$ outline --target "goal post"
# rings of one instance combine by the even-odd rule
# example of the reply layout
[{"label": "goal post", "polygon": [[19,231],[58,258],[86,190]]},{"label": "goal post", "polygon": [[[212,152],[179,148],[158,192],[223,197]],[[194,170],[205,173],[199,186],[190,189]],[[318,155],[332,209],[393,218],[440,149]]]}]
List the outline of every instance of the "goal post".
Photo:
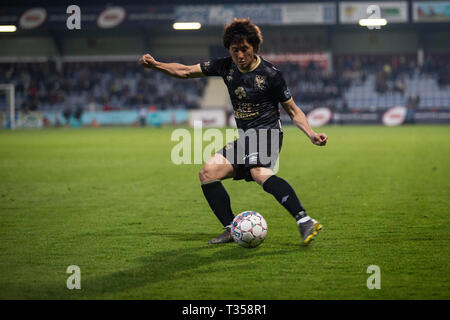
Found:
[{"label": "goal post", "polygon": [[0,92],[4,92],[6,95],[6,105],[7,103],[5,110],[5,122],[7,122],[8,120],[8,114],[9,112],[9,127],[12,131],[16,128],[15,117],[15,89],[14,84],[0,84]]}]

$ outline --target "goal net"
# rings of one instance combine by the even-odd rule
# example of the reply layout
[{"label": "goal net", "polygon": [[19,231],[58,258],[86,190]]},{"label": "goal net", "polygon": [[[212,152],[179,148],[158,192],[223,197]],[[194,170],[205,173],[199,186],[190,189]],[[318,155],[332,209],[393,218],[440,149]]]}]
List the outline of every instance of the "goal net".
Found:
[{"label": "goal net", "polygon": [[14,130],[16,128],[16,124],[17,116],[15,110],[15,89],[13,84],[0,84],[0,124],[1,128]]}]

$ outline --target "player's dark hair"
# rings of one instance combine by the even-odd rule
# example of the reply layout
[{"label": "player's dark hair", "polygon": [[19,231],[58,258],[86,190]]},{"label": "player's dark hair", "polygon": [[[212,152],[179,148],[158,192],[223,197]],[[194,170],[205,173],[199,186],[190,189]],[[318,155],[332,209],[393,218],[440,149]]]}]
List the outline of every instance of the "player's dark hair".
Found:
[{"label": "player's dark hair", "polygon": [[238,19],[234,18],[232,23],[225,26],[223,34],[223,43],[224,47],[228,50],[232,44],[241,42],[245,40],[254,48],[255,52],[258,52],[259,48],[263,41],[263,38],[260,30],[258,26],[253,23],[249,18],[245,19]]}]

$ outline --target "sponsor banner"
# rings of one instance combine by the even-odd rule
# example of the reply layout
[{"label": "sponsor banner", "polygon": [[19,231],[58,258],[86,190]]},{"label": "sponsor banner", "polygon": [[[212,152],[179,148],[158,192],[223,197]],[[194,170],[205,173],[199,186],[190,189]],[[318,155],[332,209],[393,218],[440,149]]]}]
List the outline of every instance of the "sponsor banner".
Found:
[{"label": "sponsor banner", "polygon": [[18,23],[19,28],[24,29],[33,29],[38,27],[43,24],[47,17],[47,10],[43,8],[31,8],[22,13],[19,18]]},{"label": "sponsor banner", "polygon": [[413,14],[413,22],[450,22],[450,1],[415,1],[412,8]]},{"label": "sponsor banner", "polygon": [[332,115],[332,113],[330,109],[326,108],[318,108],[311,110],[307,115],[307,117],[308,121],[311,126],[312,127],[316,127],[325,125],[329,123],[331,119]]},{"label": "sponsor banner", "polygon": [[179,6],[175,7],[175,13],[176,21],[185,22],[190,22],[195,21],[205,25],[223,25],[231,22],[235,18],[245,18],[250,17],[254,23],[264,25],[284,25],[315,24],[334,24],[336,21],[336,8],[334,3],[328,3],[285,4],[263,4],[259,5],[255,4],[245,5],[212,5],[208,6],[194,5]]},{"label": "sponsor banner", "polygon": [[449,124],[450,122],[450,110],[448,109],[433,109],[435,110],[425,111],[417,111],[411,112],[410,119],[411,117],[413,123],[424,124]]},{"label": "sponsor banner", "polygon": [[[378,1],[380,2],[339,2],[339,22],[345,24],[358,24],[360,19],[372,18],[384,18],[390,23],[403,23],[408,22],[408,5],[406,1],[392,1],[384,2]],[[369,16],[367,12],[368,7],[373,5],[379,6],[380,11],[378,17],[374,14]]]},{"label": "sponsor banner", "polygon": [[203,127],[223,127],[227,126],[227,121],[226,114],[225,110],[221,109],[208,109],[206,110],[202,109],[197,110],[191,110],[189,114],[189,125],[194,127],[194,122],[201,122]]},{"label": "sponsor banner", "polygon": [[268,4],[266,5],[223,5],[201,6],[194,5],[182,6],[177,6],[175,9],[175,13],[176,21],[185,22],[199,22],[203,25],[216,25],[221,26],[231,22],[235,18],[243,18],[250,17],[255,24],[269,24],[282,25],[282,19],[281,6],[277,5]]},{"label": "sponsor banner", "polygon": [[[328,111],[321,111],[322,108],[315,109],[309,112],[307,117],[311,124],[311,126],[315,125],[314,121],[318,121],[320,126],[328,123],[339,124],[383,124],[387,126],[396,126],[406,124],[450,124],[450,109],[444,109],[416,110],[408,109],[402,106],[397,106],[384,111],[368,112],[353,112],[343,113],[335,112],[331,114],[331,118],[329,121],[325,122],[327,118],[325,115]],[[287,114],[282,115],[282,120],[283,124],[293,124]]]},{"label": "sponsor banner", "polygon": [[43,116],[41,112],[30,112],[26,113],[20,113],[16,123],[16,128],[20,128],[33,129],[42,128],[43,126]]},{"label": "sponsor banner", "polygon": [[382,123],[387,126],[395,126],[403,124],[406,118],[407,112],[407,111],[406,107],[395,107],[389,109],[383,114],[382,119]]},{"label": "sponsor banner", "polygon": [[[139,110],[134,111],[121,111],[99,112],[83,112],[81,119],[81,125],[85,125],[89,126],[94,124],[99,125],[135,125],[139,123],[140,117]],[[154,125],[173,124],[178,124],[187,123],[189,116],[189,112],[186,110],[179,110],[175,111],[166,110],[162,111],[146,112],[146,124]],[[43,115],[44,122],[48,125],[63,125],[67,122],[63,116],[62,112],[44,112]],[[72,116],[70,122],[71,124],[76,122]]]},{"label": "sponsor banner", "polygon": [[336,7],[334,3],[308,3],[302,4],[286,4],[282,5],[282,18],[283,24],[332,24],[336,23]]},{"label": "sponsor banner", "polygon": [[[108,29],[127,26],[160,24],[162,22],[170,23],[174,21],[174,6],[150,6],[140,5],[118,6],[86,6],[80,5],[81,17],[81,29],[87,28]],[[44,7],[18,8],[10,7],[0,12],[0,24],[16,24],[19,29],[26,30],[34,29],[43,26],[53,28],[66,28],[66,23],[69,16],[66,11],[67,7],[62,6],[60,7]]]},{"label": "sponsor banner", "polygon": [[333,113],[332,117],[333,123],[338,124],[379,124],[381,123],[381,119],[379,114],[375,112],[355,112],[351,113]]},{"label": "sponsor banner", "polygon": [[[319,126],[329,124],[383,124],[389,126],[408,124],[450,124],[450,109],[413,110],[402,107],[395,107],[383,112],[356,112],[342,113],[332,112],[327,108],[319,108],[311,110],[307,115],[308,120],[312,126]],[[189,123],[192,127],[195,121],[201,121],[203,127],[215,127],[236,126],[233,113],[226,114],[223,109],[212,109],[208,110],[181,110],[173,111],[169,110],[149,112],[146,115],[146,124],[155,126],[164,125],[176,125]],[[70,125],[76,126],[81,125],[85,126],[98,125],[138,125],[140,121],[139,110],[132,111],[90,112],[83,112],[81,123],[71,118]],[[62,112],[30,112],[28,113],[16,113],[16,123],[18,128],[40,128],[46,126],[65,125],[65,121]],[[282,110],[280,117],[283,125],[293,125],[292,119]],[[0,122],[5,128],[9,127],[7,113],[0,113]]]},{"label": "sponsor banner", "polygon": [[126,12],[124,8],[122,7],[109,7],[104,10],[98,15],[97,20],[97,25],[101,28],[107,28],[105,29],[113,28],[117,26],[122,23],[126,16]]}]

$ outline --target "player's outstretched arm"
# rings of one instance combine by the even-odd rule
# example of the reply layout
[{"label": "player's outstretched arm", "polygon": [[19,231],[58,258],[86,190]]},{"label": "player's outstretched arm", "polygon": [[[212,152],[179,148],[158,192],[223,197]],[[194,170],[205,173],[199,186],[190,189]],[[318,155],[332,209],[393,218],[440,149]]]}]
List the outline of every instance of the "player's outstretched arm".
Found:
[{"label": "player's outstretched arm", "polygon": [[181,79],[197,78],[206,76],[202,72],[200,64],[192,65],[189,66],[177,63],[164,63],[156,61],[150,54],[144,54],[139,60],[139,64],[143,67],[156,70],[164,73],[170,76]]},{"label": "player's outstretched arm", "polygon": [[325,133],[318,133],[314,132],[310,126],[306,117],[302,110],[296,105],[292,98],[286,101],[281,103],[284,109],[288,114],[293,121],[295,125],[307,135],[313,144],[320,146],[325,146],[328,138]]}]

